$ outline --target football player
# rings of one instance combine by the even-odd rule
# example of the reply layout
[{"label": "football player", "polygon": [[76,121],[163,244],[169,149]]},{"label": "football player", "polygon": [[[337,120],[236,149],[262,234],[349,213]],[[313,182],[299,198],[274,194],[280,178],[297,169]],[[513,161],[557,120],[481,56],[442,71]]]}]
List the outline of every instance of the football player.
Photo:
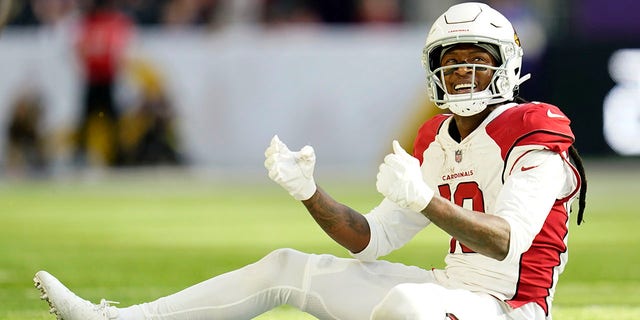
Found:
[{"label": "football player", "polygon": [[[253,264],[213,278],[156,301],[121,308],[111,307],[105,299],[97,306],[77,296],[45,270],[35,275],[36,285],[58,318],[68,320],[115,319],[250,319],[279,305],[288,304],[322,319],[528,319],[551,319],[551,306],[558,279],[567,261],[567,239],[570,207],[573,199],[580,195],[577,222],[582,221],[586,188],[581,160],[572,145],[574,138],[567,117],[554,105],[538,102],[526,102],[518,97],[518,88],[527,77],[520,76],[523,52],[513,26],[502,14],[482,3],[464,3],[450,7],[431,27],[423,53],[427,90],[432,101],[451,113],[436,116],[423,124],[415,142],[413,155],[409,155],[395,140],[392,144],[393,152],[385,157],[377,176],[377,189],[384,197],[381,203],[367,214],[361,214],[331,198],[314,180],[315,154],[310,145],[293,152],[275,135],[265,153],[269,177],[300,201],[329,236],[351,252],[354,258],[309,254],[290,249],[278,249]],[[418,233],[429,226],[442,229],[451,235],[445,268],[434,270],[377,259],[406,244]]]}]

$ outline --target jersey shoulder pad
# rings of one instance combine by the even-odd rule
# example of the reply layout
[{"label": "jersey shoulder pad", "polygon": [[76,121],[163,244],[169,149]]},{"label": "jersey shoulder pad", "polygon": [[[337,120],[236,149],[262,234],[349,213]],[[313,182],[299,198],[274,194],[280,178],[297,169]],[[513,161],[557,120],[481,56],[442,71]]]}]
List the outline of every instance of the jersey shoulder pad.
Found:
[{"label": "jersey shoulder pad", "polygon": [[440,128],[445,120],[452,116],[449,114],[439,114],[426,121],[419,129],[416,138],[414,142],[414,155],[422,164],[423,158],[423,153],[434,140]]},{"label": "jersey shoulder pad", "polygon": [[532,102],[514,106],[506,110],[490,122],[487,126],[487,133],[500,145],[503,150],[503,157],[513,146],[534,145],[543,146],[548,149],[553,151],[560,152],[567,150],[574,140],[574,136],[571,130],[569,118],[557,107],[551,104],[536,102]]}]

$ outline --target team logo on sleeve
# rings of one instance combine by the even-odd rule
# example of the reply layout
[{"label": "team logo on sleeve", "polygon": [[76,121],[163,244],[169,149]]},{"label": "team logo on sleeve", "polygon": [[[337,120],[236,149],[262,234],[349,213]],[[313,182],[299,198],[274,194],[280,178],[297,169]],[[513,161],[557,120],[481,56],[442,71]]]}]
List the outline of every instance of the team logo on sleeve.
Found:
[{"label": "team logo on sleeve", "polygon": [[454,158],[457,163],[460,163],[462,160],[462,151],[460,150],[456,150],[455,152],[455,156]]},{"label": "team logo on sleeve", "polygon": [[554,113],[549,109],[547,111],[547,116],[550,118],[565,118],[562,114],[558,114]]}]

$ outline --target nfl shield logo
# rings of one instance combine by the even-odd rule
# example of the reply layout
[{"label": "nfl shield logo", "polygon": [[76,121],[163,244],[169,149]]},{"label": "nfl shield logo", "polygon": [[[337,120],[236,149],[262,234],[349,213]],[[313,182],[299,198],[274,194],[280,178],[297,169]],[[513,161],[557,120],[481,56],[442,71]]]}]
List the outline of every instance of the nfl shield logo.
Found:
[{"label": "nfl shield logo", "polygon": [[455,160],[458,164],[459,163],[462,161],[462,151],[460,150],[456,150],[455,153]]}]

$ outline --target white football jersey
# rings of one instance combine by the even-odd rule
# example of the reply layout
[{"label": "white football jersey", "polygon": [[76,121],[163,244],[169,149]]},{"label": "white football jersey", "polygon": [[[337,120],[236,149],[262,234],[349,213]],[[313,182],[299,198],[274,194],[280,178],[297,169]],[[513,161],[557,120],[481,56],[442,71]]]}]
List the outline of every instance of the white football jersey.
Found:
[{"label": "white football jersey", "polygon": [[[492,112],[482,124],[461,142],[455,141],[447,131],[453,117],[446,115],[437,116],[423,125],[416,140],[414,154],[421,162],[425,181],[442,196],[467,209],[488,214],[500,215],[511,224],[510,252],[505,260],[499,261],[474,252],[452,237],[450,243],[450,250],[445,260],[447,265],[444,275],[455,286],[477,291],[484,291],[506,301],[514,308],[530,302],[537,302],[547,313],[559,274],[563,270],[566,259],[566,238],[568,230],[568,208],[579,187],[579,175],[565,156],[574,138],[569,126],[569,120],[556,106],[540,103],[503,105]],[[537,193],[550,193],[546,202]],[[546,185],[540,185],[544,179],[553,179]],[[514,181],[504,190],[512,177]],[[556,160],[547,160],[552,155]]]},{"label": "white football jersey", "polygon": [[[555,106],[541,103],[511,104],[497,107],[478,128],[459,143],[447,131],[453,119],[452,115],[438,115],[426,122],[419,130],[414,147],[414,156],[420,160],[424,180],[438,194],[465,208],[484,214],[499,215],[509,223],[511,228],[509,254],[501,261],[476,253],[454,238],[450,240],[445,270],[434,270],[435,277],[445,286],[490,294],[516,308],[531,302],[537,303],[548,316],[559,273],[563,271],[567,258],[567,236],[570,204],[580,187],[579,175],[567,157],[567,151],[574,140],[567,117]],[[371,231],[371,242],[363,251],[353,255],[359,260],[373,260],[402,246],[431,222],[423,214],[401,208],[387,199],[366,215]]]}]

